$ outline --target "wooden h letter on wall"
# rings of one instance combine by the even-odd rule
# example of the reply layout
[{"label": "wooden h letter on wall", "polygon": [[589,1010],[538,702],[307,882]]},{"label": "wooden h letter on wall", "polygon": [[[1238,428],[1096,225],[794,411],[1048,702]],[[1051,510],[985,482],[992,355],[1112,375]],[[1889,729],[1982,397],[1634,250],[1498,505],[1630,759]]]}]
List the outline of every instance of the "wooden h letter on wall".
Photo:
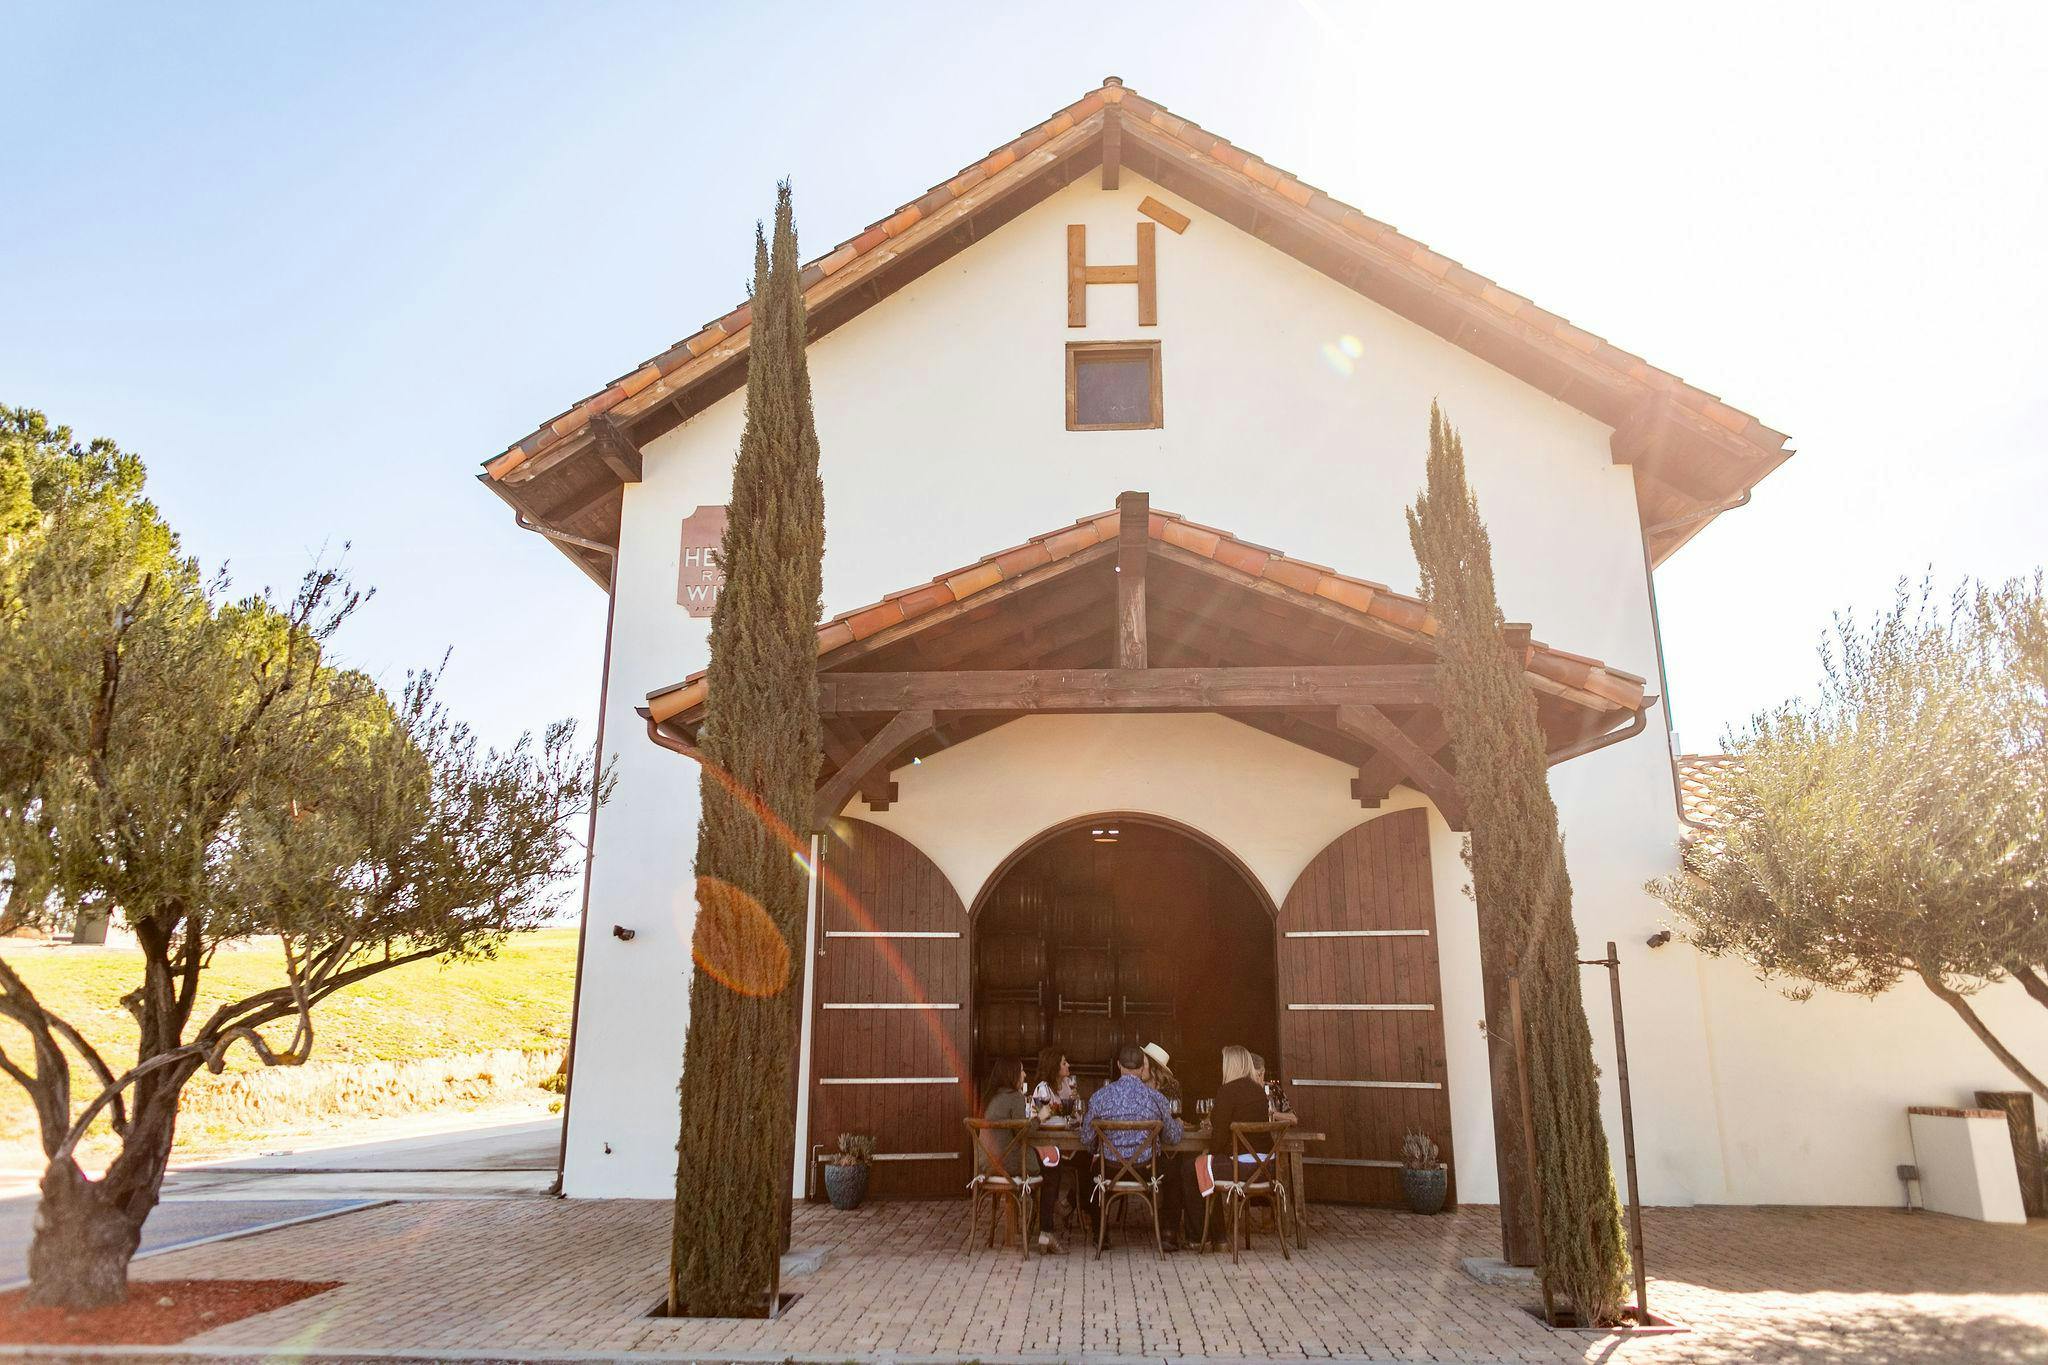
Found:
[{"label": "wooden h letter on wall", "polygon": [[1086,288],[1091,285],[1135,284],[1138,289],[1138,321],[1141,326],[1157,326],[1157,297],[1155,224],[1149,221],[1137,224],[1137,261],[1135,265],[1091,266],[1086,263],[1086,225],[1074,224],[1067,226],[1069,327],[1086,326]]}]

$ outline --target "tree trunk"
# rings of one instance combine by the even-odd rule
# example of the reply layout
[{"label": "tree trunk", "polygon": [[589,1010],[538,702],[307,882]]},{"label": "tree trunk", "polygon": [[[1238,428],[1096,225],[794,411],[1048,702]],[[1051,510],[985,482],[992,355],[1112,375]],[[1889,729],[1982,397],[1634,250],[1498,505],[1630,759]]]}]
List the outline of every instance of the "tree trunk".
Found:
[{"label": "tree trunk", "polygon": [[1487,1039],[1503,1260],[1509,1266],[1532,1267],[1538,1264],[1535,1199],[1523,1130],[1516,1065],[1518,1039],[1514,1039],[1503,964],[1492,962],[1482,933],[1481,960],[1483,990],[1487,1020]]},{"label": "tree trunk", "polygon": [[158,1202],[175,1137],[178,1100],[182,1086],[198,1065],[196,1060],[180,1063],[142,1078],[120,1151],[100,1180],[89,1180],[70,1156],[53,1161],[45,1171],[29,1255],[30,1304],[75,1309],[100,1307],[121,1302],[126,1297],[127,1267],[139,1244],[143,1224]]},{"label": "tree trunk", "polygon": [[2037,1076],[1990,1031],[1962,994],[1953,990],[1941,979],[1940,974],[1916,967],[1917,973],[1930,990],[1951,1007],[1978,1038],[2007,1069],[2043,1100],[2048,1100],[2048,1084]]},{"label": "tree trunk", "polygon": [[156,1202],[154,1189],[145,1200],[111,1198],[103,1183],[90,1182],[72,1160],[53,1163],[44,1174],[28,1259],[30,1283],[29,1304],[78,1310],[118,1304],[126,1299],[128,1265],[139,1244],[142,1223]]},{"label": "tree trunk", "polygon": [[2030,965],[2020,964],[2012,968],[2012,973],[2031,997],[2040,1004],[2048,1008],[2048,979],[2044,979],[2041,973]]}]

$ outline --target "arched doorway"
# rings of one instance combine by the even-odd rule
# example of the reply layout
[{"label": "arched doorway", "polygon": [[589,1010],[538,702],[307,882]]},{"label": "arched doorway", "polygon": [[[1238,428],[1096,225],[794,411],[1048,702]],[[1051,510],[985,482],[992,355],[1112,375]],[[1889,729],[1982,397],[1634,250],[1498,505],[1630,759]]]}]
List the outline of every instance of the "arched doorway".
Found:
[{"label": "arched doorway", "polygon": [[1029,840],[998,868],[978,895],[970,918],[975,1075],[1000,1056],[1034,1058],[1044,1045],[1061,1047],[1086,1087],[1110,1077],[1116,1048],[1126,1043],[1158,1042],[1167,1049],[1188,1098],[1215,1094],[1223,1045],[1237,1043],[1278,1062],[1280,1040],[1274,939],[1275,907],[1241,863],[1205,835],[1159,817],[1112,811],[1066,822]]}]

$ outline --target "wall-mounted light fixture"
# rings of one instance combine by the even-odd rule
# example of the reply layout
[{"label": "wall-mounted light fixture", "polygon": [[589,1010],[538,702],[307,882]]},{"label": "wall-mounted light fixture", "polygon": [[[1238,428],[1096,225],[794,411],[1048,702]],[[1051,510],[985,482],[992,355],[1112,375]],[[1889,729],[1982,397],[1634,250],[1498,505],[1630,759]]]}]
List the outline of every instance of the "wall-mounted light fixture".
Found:
[{"label": "wall-mounted light fixture", "polygon": [[637,934],[635,930],[616,924],[612,928],[613,936],[623,942],[631,942]]},{"label": "wall-mounted light fixture", "polygon": [[1647,946],[1651,948],[1659,948],[1670,942],[1673,934],[1668,930],[1659,930],[1646,940]]}]

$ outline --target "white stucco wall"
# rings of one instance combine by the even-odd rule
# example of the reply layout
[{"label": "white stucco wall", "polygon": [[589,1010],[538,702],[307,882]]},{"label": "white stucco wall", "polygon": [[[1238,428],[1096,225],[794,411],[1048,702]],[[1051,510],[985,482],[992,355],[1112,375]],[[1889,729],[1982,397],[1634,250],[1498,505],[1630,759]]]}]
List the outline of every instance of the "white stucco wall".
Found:
[{"label": "white stucco wall", "polygon": [[[1555,644],[1654,678],[1655,654],[1630,475],[1608,460],[1607,429],[1125,171],[1118,192],[1084,178],[812,346],[810,364],[827,494],[826,612],[855,607],[1111,505],[1121,489],[1148,490],[1155,505],[1407,591],[1417,580],[1401,511],[1422,481],[1428,403],[1438,398],[1464,433],[1472,481],[1489,516],[1504,611]],[[685,1027],[696,768],[646,741],[631,712],[648,691],[704,666],[707,626],[675,605],[679,522],[698,505],[725,502],[744,396],[735,393],[653,443],[625,500],[608,713],[619,784],[598,825],[564,1183],[572,1196],[664,1196],[673,1180],[676,1082]],[[1775,1038],[1749,1020],[1789,1005],[1678,948],[1644,948],[1661,915],[1640,885],[1672,865],[1676,833],[1660,715],[1643,737],[1553,770],[1588,956],[1610,937],[1622,947],[1644,1196],[1658,1203],[1782,1198],[1803,1171],[1827,1177],[1837,1129],[1872,1121],[1819,1098],[1780,1109],[1805,1072],[1796,1058],[1763,1067],[1751,1054]],[[1217,717],[1037,718],[1005,727],[897,776],[903,800],[877,820],[905,833],[954,878],[964,900],[1017,843],[1060,819],[1104,809],[1150,810],[1204,828],[1253,868],[1277,899],[1309,856],[1361,818],[1341,766]],[[1433,822],[1455,1134],[1463,1198],[1486,1199],[1492,1183],[1476,960],[1457,841]],[[1064,429],[1063,350],[1068,340],[1159,339],[1167,422],[1159,431],[1069,433]],[[1134,288],[1092,287],[1086,329],[1065,326],[1065,225],[1087,223],[1091,263],[1133,260],[1137,202],[1151,192],[1191,214],[1186,235],[1158,232],[1159,326],[1136,327]],[[1862,1096],[1897,1088],[1885,1059],[1835,1056],[1831,1083]],[[1816,1154],[1788,1171],[1773,1156],[1767,1113],[1795,1113]],[[1605,979],[1588,972],[1588,1001],[1604,1062],[1611,1048]],[[1932,1045],[1915,1073],[1950,1075],[1969,1050]],[[1852,1179],[1810,1186],[1883,1203],[1861,1171]],[[1786,1015],[1788,1024],[1829,1038],[1828,1026]]]}]

